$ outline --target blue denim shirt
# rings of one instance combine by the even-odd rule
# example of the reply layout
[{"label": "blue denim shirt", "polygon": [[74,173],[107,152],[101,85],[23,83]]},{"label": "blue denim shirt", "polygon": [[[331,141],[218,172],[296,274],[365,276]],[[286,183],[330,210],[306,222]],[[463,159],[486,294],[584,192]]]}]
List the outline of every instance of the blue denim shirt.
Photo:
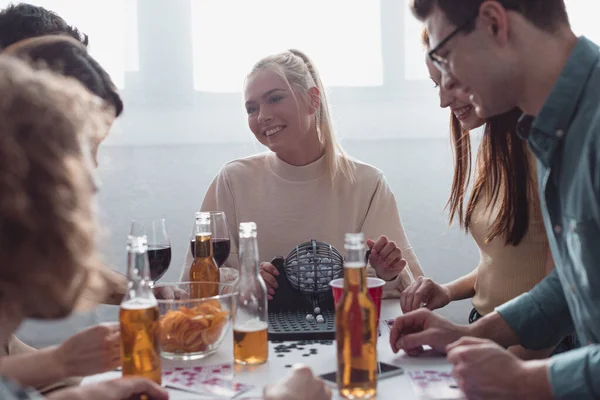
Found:
[{"label": "blue denim shirt", "polygon": [[573,399],[600,399],[600,51],[597,45],[581,36],[566,65],[537,117],[523,116],[519,124],[519,132],[527,141],[538,160],[538,182],[544,221],[556,269],[532,290],[495,309],[517,333],[523,346],[534,349],[542,349],[556,344],[574,329],[583,347],[554,357],[550,361],[549,375],[554,397]]},{"label": "blue denim shirt", "polygon": [[16,383],[4,377],[0,376],[0,399],[5,400],[42,400],[45,398],[43,396],[34,390],[23,387]]}]

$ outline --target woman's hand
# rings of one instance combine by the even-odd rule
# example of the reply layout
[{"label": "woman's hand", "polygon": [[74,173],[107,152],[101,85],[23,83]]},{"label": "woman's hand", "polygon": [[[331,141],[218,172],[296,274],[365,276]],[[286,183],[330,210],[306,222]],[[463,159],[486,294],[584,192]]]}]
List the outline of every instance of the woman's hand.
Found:
[{"label": "woman's hand", "polygon": [[443,307],[450,303],[451,297],[449,289],[436,283],[429,278],[420,277],[400,294],[400,302],[403,313],[407,313],[423,306],[431,310]]},{"label": "woman's hand", "polygon": [[394,241],[389,241],[386,236],[381,236],[377,241],[367,240],[367,245],[370,250],[369,263],[375,270],[378,277],[387,281],[391,281],[397,277],[404,267],[406,267],[407,263],[402,257],[402,253]]},{"label": "woman's hand", "polygon": [[275,291],[278,287],[276,277],[279,276],[279,272],[273,264],[269,262],[262,262],[260,265],[260,273],[267,286],[267,291],[268,299],[272,301]]}]

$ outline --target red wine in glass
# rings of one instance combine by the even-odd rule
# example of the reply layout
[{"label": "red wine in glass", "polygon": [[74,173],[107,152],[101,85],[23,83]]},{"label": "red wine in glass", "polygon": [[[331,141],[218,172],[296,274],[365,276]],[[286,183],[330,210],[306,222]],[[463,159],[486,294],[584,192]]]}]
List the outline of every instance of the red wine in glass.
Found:
[{"label": "red wine in glass", "polygon": [[172,255],[170,241],[166,225],[166,219],[161,217],[156,218],[141,218],[135,219],[131,222],[130,235],[135,236],[141,236],[146,237],[148,244],[148,249],[147,253],[150,272],[150,278],[152,282],[155,282],[165,274],[169,267]]},{"label": "red wine in glass", "polygon": [[149,263],[151,279],[152,281],[156,281],[164,275],[168,269],[171,262],[172,253],[171,251],[171,247],[169,246],[154,245],[150,244],[147,251]]}]

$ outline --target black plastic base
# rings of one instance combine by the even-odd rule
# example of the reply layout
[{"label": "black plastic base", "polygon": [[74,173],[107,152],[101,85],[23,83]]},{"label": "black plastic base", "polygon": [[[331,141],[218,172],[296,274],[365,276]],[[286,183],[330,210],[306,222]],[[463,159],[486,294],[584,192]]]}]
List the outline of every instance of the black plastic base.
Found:
[{"label": "black plastic base", "polygon": [[[292,287],[285,275],[283,258],[276,258],[272,262],[279,272],[277,279],[278,287],[275,294],[268,304],[269,320],[268,336],[270,340],[288,341],[303,340],[331,340],[335,338],[335,321],[333,297],[331,293],[317,296],[305,296]],[[312,321],[307,321],[306,316],[311,313],[315,318],[314,307],[319,307],[325,323],[317,323],[316,318]]]}]

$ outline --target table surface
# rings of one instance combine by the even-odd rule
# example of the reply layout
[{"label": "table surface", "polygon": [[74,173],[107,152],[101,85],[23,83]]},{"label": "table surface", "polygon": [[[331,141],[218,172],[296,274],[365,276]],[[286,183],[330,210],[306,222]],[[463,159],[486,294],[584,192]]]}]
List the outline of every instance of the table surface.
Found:
[{"label": "table surface", "polygon": [[[378,360],[384,362],[403,367],[405,374],[378,381],[377,400],[396,399],[401,398],[405,400],[417,399],[407,373],[413,370],[433,369],[441,371],[451,371],[451,366],[443,356],[428,354],[416,358],[410,357],[403,353],[393,354],[389,342],[389,329],[383,321],[399,316],[401,312],[398,300],[383,300],[381,314],[381,335],[378,340]],[[278,381],[288,374],[290,369],[285,366],[297,363],[302,363],[311,367],[314,373],[318,375],[335,371],[336,367],[336,350],[335,343],[331,345],[315,344],[303,347],[317,348],[317,354],[305,357],[306,350],[293,350],[287,353],[282,357],[278,357],[274,347],[281,344],[269,342],[269,361],[263,365],[252,367],[235,366],[235,381],[257,386],[252,390],[244,393],[237,397],[246,397],[261,396],[264,385]],[[218,352],[211,356],[198,361],[178,362],[163,359],[163,368],[179,366],[187,366],[233,363],[233,346],[227,346],[226,343],[233,343],[231,328]],[[107,373],[91,376],[84,379],[82,384],[86,384],[118,378],[122,375],[116,370]],[[213,398],[169,388],[170,398],[176,400]],[[340,398],[336,389],[332,387],[335,399]]]}]

